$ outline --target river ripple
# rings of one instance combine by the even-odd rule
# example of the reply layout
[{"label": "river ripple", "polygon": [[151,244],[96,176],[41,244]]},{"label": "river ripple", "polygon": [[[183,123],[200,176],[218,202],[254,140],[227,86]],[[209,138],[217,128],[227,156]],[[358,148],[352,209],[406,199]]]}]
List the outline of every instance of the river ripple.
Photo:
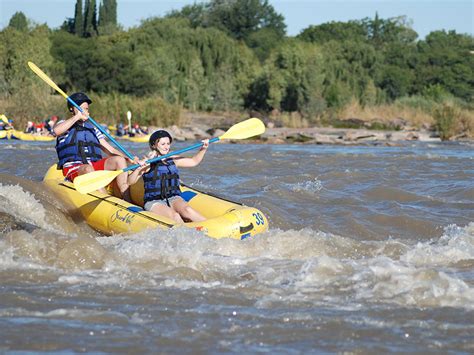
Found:
[{"label": "river ripple", "polygon": [[[263,145],[213,144],[200,167],[182,171],[183,180],[192,186],[259,208],[268,216],[271,226],[267,233],[245,241],[208,239],[195,231],[179,229],[165,232],[144,232],[129,236],[103,237],[72,215],[43,187],[41,180],[47,169],[56,159],[53,144],[1,141],[0,190],[0,351],[177,352],[278,352],[282,353],[321,352],[473,352],[474,284],[474,145],[467,143],[445,144],[408,144],[398,147],[366,146]],[[127,148],[139,155],[145,153],[146,145],[130,144]],[[180,142],[175,149],[188,146]]]}]

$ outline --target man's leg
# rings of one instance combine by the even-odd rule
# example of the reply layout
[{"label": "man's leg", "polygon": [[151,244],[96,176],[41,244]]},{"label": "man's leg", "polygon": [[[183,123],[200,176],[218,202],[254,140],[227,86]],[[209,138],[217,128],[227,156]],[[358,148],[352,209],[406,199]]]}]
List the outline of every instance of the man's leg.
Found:
[{"label": "man's leg", "polygon": [[[128,173],[124,172],[116,177],[115,181],[119,191],[120,191],[121,196],[119,196],[128,202],[132,203],[129,186],[127,180]],[[105,159],[104,170],[121,170],[127,167],[127,164],[125,158],[118,156],[113,156]]]}]

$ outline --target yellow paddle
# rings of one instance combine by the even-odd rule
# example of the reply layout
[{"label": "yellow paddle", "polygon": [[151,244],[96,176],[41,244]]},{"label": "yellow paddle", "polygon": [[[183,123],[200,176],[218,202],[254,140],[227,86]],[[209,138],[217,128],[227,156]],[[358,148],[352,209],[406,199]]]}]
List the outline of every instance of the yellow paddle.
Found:
[{"label": "yellow paddle", "polygon": [[[140,164],[136,164],[120,170],[114,171],[101,170],[78,176],[74,180],[74,185],[77,191],[84,194],[94,191],[107,185],[116,178],[120,174],[140,167]],[[210,139],[208,143],[213,143],[223,139],[244,139],[258,135],[259,135],[265,132],[265,127],[262,121],[256,118],[251,118],[249,119],[234,125],[221,136]],[[148,160],[145,162],[148,164],[191,150],[201,147],[203,143],[197,143],[195,145]]]},{"label": "yellow paddle", "polygon": [[[44,81],[59,93],[74,106],[81,112],[83,113],[82,108],[78,105],[57,85],[38,67],[34,63],[29,61],[28,65],[32,71],[36,74]],[[135,158],[122,146],[100,125],[95,121],[92,117],[88,116],[88,120],[118,147],[126,156],[132,160]]]}]

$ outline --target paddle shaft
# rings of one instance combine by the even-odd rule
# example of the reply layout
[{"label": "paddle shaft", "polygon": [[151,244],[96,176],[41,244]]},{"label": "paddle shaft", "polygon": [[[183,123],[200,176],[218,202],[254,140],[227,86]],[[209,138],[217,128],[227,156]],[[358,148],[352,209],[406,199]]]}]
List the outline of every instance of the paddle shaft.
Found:
[{"label": "paddle shaft", "polygon": [[[108,138],[129,158],[132,160],[135,158],[121,145],[99,124],[95,121],[92,117],[88,116],[88,120]],[[83,109],[78,105],[68,96],[67,99],[70,103],[74,106],[82,113],[84,113]]]},{"label": "paddle shaft", "polygon": [[[157,161],[165,159],[175,155],[183,153],[200,147],[203,146],[203,143],[197,143],[197,144],[190,146],[186,148],[160,156],[147,160],[146,163],[149,164],[153,163]],[[141,166],[140,164],[135,164],[123,169],[122,168],[122,172],[126,172],[132,170],[133,170]],[[216,137],[209,140],[209,143],[213,143],[219,141],[221,137]]]}]

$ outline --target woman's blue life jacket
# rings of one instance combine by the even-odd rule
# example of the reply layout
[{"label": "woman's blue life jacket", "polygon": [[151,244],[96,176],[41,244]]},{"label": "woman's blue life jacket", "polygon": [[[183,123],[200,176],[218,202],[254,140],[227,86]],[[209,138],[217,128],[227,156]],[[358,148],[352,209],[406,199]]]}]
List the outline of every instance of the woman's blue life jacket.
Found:
[{"label": "woman's blue life jacket", "polygon": [[143,174],[144,188],[144,202],[156,200],[165,200],[173,196],[177,196],[181,195],[179,177],[179,171],[173,159],[168,159],[165,163],[161,160],[150,164],[150,170]]},{"label": "woman's blue life jacket", "polygon": [[56,144],[56,149],[59,161],[58,166],[61,170],[66,162],[81,162],[84,164],[101,160],[102,158],[100,143],[95,133],[95,129],[93,125],[87,121],[82,125],[77,123],[72,126],[65,136],[58,136]]}]

